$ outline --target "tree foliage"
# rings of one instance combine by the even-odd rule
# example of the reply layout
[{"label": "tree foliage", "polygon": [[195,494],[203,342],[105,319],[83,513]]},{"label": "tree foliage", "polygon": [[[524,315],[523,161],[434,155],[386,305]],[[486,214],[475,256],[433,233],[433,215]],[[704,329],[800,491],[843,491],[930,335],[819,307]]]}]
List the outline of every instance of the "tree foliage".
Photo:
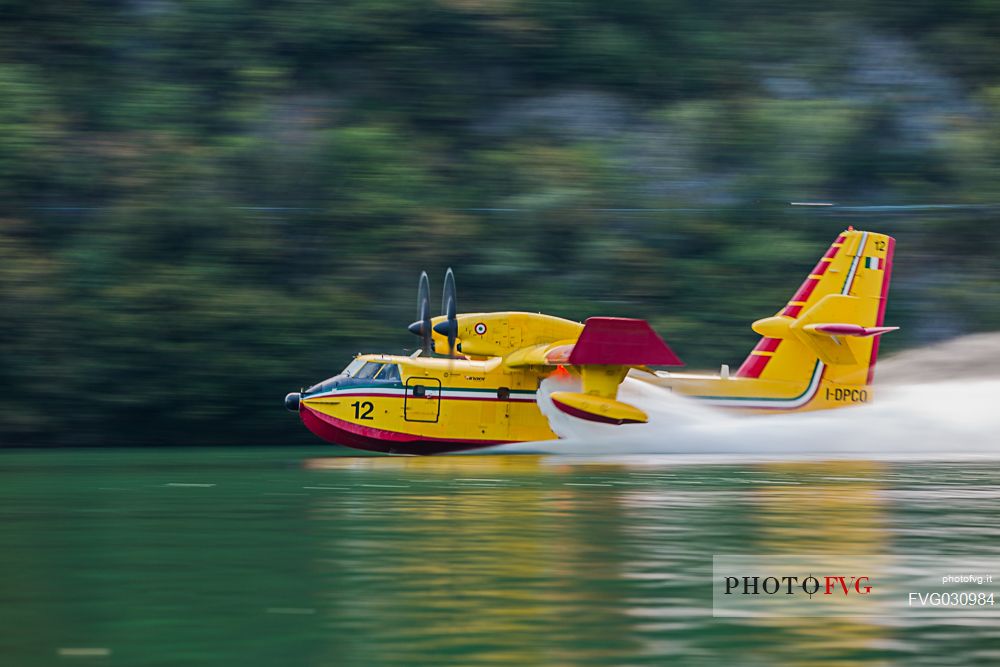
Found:
[{"label": "tree foliage", "polygon": [[1000,85],[996,3],[851,2],[817,10],[781,0],[756,3],[436,0],[259,3],[251,0],[51,2],[2,0],[0,9],[0,377],[7,390],[0,407],[2,444],[176,444],[271,442],[310,438],[281,407],[282,394],[338,371],[355,351],[397,351],[417,344],[403,329],[413,316],[417,273],[457,268],[462,308],[540,310],[578,320],[597,313],[649,318],[692,366],[738,363],[755,340],[747,323],[777,311],[836,231],[850,223],[889,231],[901,239],[890,318],[905,329],[887,348],[998,326],[996,208],[930,209],[877,216],[788,209],[779,202],[820,199],[845,203],[994,205],[1000,181]]}]

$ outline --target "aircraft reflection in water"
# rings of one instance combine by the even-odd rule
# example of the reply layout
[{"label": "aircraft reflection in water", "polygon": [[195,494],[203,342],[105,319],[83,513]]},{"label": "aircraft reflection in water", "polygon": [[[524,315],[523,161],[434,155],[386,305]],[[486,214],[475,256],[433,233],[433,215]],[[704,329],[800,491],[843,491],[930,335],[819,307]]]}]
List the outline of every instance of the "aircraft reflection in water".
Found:
[{"label": "aircraft reflection in water", "polygon": [[886,235],[849,229],[839,235],[778,314],[754,322],[753,329],[762,337],[734,375],[724,365],[718,375],[686,374],[652,370],[653,365],[677,366],[683,363],[644,320],[593,316],[584,324],[542,314],[519,312],[458,313],[454,274],[447,272],[440,317],[430,317],[429,281],[423,273],[418,294],[418,319],[408,329],[422,338],[422,349],[412,356],[360,355],[340,374],[286,398],[286,408],[296,412],[308,428],[325,440],[352,447],[392,453],[430,454],[511,442],[550,440],[556,437],[535,399],[542,380],[558,374],[578,379],[580,389],[554,391],[548,398],[557,410],[576,419],[620,426],[648,422],[648,415],[640,408],[619,398],[619,388],[626,376],[718,407],[753,412],[791,412],[848,406],[869,402],[880,336],[896,328],[883,326],[895,241]]},{"label": "aircraft reflection in water", "polygon": [[[459,653],[473,645],[499,664],[569,664],[594,653],[593,645],[610,654],[634,654],[639,647],[629,631],[629,618],[620,613],[621,602],[601,583],[621,578],[620,556],[612,546],[623,541],[614,506],[606,504],[607,496],[591,497],[552,479],[552,474],[571,483],[567,470],[540,465],[537,456],[513,457],[486,457],[313,459],[309,468],[358,472],[358,479],[387,485],[379,491],[392,492],[392,485],[411,484],[409,488],[396,488],[398,496],[380,494],[378,508],[359,505],[356,510],[371,514],[372,526],[360,533],[344,532],[340,526],[345,507],[335,499],[316,507],[316,517],[330,524],[330,559],[343,564],[343,580],[338,576],[330,595],[351,601],[351,606],[332,613],[374,620],[381,631],[374,649],[370,637],[336,647],[338,661],[358,654],[371,662],[408,658],[417,644],[427,653]],[[575,519],[581,515],[592,517],[611,514],[611,521],[582,524]],[[442,495],[441,483],[453,479],[456,489]],[[588,639],[585,645],[578,640],[581,627]],[[339,483],[345,482],[345,474],[336,474]],[[376,549],[377,559],[365,559]],[[367,564],[382,563],[373,570]]]},{"label": "aircraft reflection in water", "polygon": [[[807,664],[819,656],[847,658],[887,639],[889,630],[873,619],[812,617],[712,619],[711,563],[715,553],[841,554],[884,553],[889,526],[878,482],[882,466],[865,463],[766,464],[737,469],[693,466],[663,467],[606,463],[566,465],[564,457],[341,458],[311,459],[307,468],[332,471],[338,484],[364,482],[379,489],[377,507],[364,500],[363,488],[356,504],[345,508],[342,497],[314,498],[313,518],[327,525],[330,563],[341,563],[328,586],[333,600],[350,600],[351,607],[330,612],[374,621],[380,628],[378,646],[338,646],[339,656],[361,655],[378,661],[406,655],[408,642],[418,642],[424,650],[457,651],[474,644],[505,664],[571,664],[600,653],[607,660],[728,653],[737,665],[749,644],[762,658]],[[769,628],[766,646],[755,642],[760,627]],[[440,492],[443,482],[453,485],[448,493]],[[365,529],[356,528],[363,513]]]},{"label": "aircraft reflection in water", "polygon": [[[763,470],[784,474],[801,484],[762,485],[750,495],[758,522],[752,551],[764,554],[813,554],[835,560],[838,554],[856,561],[858,554],[885,555],[891,547],[888,541],[889,523],[881,486],[874,480],[885,467],[877,462],[841,462],[819,465],[786,463],[762,466]],[[839,615],[825,617],[791,616],[755,619],[752,624],[790,631],[793,641],[771,644],[762,649],[762,654],[786,663],[807,652],[820,652],[827,654],[863,652],[890,640],[892,629],[876,617]]]}]

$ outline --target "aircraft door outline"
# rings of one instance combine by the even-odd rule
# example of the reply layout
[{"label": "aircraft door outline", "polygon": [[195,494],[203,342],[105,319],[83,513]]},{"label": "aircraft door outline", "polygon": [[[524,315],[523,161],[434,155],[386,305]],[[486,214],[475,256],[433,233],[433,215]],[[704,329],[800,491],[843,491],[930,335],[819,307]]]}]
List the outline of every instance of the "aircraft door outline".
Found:
[{"label": "aircraft door outline", "polygon": [[427,377],[411,377],[406,380],[404,399],[404,420],[411,422],[438,423],[440,414],[441,383],[439,379]]}]

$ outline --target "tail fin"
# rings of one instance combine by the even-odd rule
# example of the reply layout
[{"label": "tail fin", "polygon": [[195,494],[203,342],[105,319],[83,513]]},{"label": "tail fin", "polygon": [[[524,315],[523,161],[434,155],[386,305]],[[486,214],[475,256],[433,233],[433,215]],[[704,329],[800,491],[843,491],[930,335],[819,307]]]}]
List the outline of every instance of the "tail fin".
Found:
[{"label": "tail fin", "polygon": [[740,378],[757,378],[780,381],[799,382],[806,380],[819,368],[818,362],[825,365],[824,379],[837,384],[864,385],[872,382],[881,334],[894,329],[883,325],[894,250],[894,239],[884,234],[849,229],[839,235],[783,309],[774,316],[754,322],[753,330],[763,336],[734,375]]}]

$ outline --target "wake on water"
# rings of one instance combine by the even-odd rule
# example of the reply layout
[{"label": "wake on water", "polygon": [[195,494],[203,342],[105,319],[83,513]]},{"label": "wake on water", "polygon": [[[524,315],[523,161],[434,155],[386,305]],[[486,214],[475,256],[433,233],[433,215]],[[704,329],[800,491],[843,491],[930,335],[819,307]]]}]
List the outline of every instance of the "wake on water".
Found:
[{"label": "wake on water", "polygon": [[[806,413],[758,416],[734,415],[628,377],[619,389],[621,399],[646,411],[649,423],[615,426],[585,421],[566,415],[553,407],[549,394],[559,390],[579,390],[570,381],[551,378],[544,381],[538,395],[538,405],[561,440],[530,443],[517,443],[484,449],[482,453],[522,452],[599,456],[666,454],[770,459],[847,458],[884,459],[952,459],[968,457],[1000,458],[1000,335],[990,334],[904,353],[882,365],[874,402],[863,406]],[[985,376],[983,368],[992,364],[994,371]],[[934,367],[947,371],[935,374]]]}]

